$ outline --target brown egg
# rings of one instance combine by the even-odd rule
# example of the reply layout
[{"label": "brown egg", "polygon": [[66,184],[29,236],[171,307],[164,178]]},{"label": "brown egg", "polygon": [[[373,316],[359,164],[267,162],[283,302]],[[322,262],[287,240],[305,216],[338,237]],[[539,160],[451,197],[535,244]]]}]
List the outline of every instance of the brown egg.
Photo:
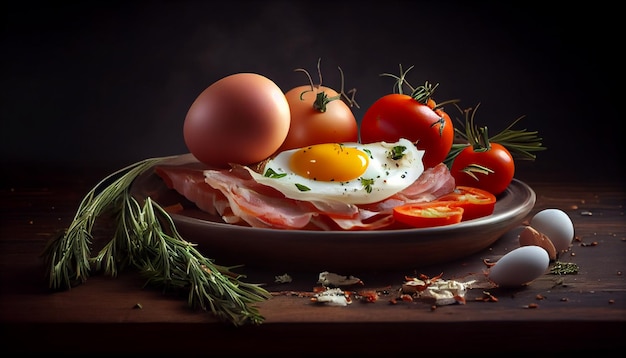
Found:
[{"label": "brown egg", "polygon": [[287,135],[290,125],[290,109],[284,93],[273,81],[261,75],[252,73],[237,73],[218,80],[203,91],[192,104],[184,121],[183,132],[185,142],[189,150],[199,161],[214,167],[228,167],[230,163],[246,165],[266,159],[281,146]]}]

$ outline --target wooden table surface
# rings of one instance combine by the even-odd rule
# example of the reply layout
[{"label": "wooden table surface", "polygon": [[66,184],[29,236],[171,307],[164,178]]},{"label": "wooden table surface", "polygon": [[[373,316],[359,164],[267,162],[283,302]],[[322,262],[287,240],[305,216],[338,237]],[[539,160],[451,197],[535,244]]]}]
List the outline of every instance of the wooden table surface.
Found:
[{"label": "wooden table surface", "polygon": [[[538,173],[517,177],[531,186],[538,196],[532,213],[551,207],[562,209],[571,217],[575,227],[575,238],[570,249],[559,257],[560,261],[577,263],[580,271],[574,275],[544,275],[526,287],[517,289],[488,288],[488,292],[498,298],[497,302],[482,302],[484,288],[473,288],[468,291],[466,304],[441,306],[433,310],[430,304],[422,302],[390,304],[384,292],[376,303],[355,302],[345,307],[318,306],[303,295],[317,286],[318,272],[292,272],[293,283],[279,284],[273,281],[278,272],[242,269],[247,281],[268,283],[265,288],[274,293],[272,298],[259,304],[265,320],[261,325],[237,327],[217,321],[210,313],[193,311],[187,307],[186,300],[143,287],[143,279],[134,271],[125,271],[116,279],[95,274],[84,284],[67,291],[54,293],[49,291],[40,254],[48,240],[57,232],[69,224],[83,196],[107,173],[85,169],[26,168],[3,174],[0,191],[0,320],[2,327],[0,350],[9,352],[44,353],[129,353],[150,355],[171,353],[208,354],[217,352],[246,353],[374,353],[378,354],[438,352],[446,354],[517,352],[571,352],[608,353],[626,348],[626,277],[626,222],[624,216],[625,194],[623,180],[565,181]],[[405,276],[417,273],[432,275],[443,272],[446,278],[468,279],[482,275],[485,266],[482,260],[504,254],[516,245],[517,237],[505,235],[485,251],[460,260],[413,271],[349,273],[362,279],[365,288],[394,290],[400,286]],[[106,229],[96,230],[96,240],[107,233]]]}]

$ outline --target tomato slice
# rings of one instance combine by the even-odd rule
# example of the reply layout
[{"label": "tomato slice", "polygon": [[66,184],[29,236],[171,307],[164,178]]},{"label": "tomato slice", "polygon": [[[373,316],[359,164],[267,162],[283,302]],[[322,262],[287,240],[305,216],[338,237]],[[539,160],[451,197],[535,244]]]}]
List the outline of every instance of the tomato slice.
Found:
[{"label": "tomato slice", "polygon": [[460,207],[464,209],[462,221],[470,220],[490,215],[492,214],[495,208],[496,200],[496,196],[490,192],[482,189],[466,186],[457,186],[454,191],[437,199],[436,202],[445,202],[454,207]]},{"label": "tomato slice", "polygon": [[411,203],[398,206],[393,209],[393,213],[394,219],[398,222],[413,227],[422,228],[449,225],[490,215],[494,212],[496,201],[496,196],[490,192],[482,189],[466,186],[457,186],[453,192],[442,196],[434,201],[425,203]]},{"label": "tomato slice", "polygon": [[422,228],[449,225],[459,223],[462,218],[464,209],[459,206],[455,207],[441,202],[436,201],[427,203],[411,203],[398,206],[393,208],[393,217],[399,222],[417,228]]}]

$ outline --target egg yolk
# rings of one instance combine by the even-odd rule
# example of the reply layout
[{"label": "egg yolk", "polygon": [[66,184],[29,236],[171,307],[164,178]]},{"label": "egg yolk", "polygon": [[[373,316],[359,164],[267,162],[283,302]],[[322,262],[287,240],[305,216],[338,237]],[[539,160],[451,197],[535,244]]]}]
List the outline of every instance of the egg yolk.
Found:
[{"label": "egg yolk", "polygon": [[368,167],[369,161],[368,155],[363,151],[356,148],[346,147],[340,144],[334,143],[321,144],[305,147],[293,153],[290,159],[290,166],[292,171],[301,176],[309,179],[321,181],[347,181],[355,179],[362,175]]}]

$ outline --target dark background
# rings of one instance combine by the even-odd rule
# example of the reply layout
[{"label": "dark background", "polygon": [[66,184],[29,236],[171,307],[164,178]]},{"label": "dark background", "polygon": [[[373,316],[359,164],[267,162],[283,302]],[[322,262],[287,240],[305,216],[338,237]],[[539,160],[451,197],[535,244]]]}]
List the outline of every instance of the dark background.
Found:
[{"label": "dark background", "polygon": [[[305,77],[294,68],[305,68],[314,74],[320,57],[326,86],[339,87],[338,65],[344,70],[347,88],[357,88],[357,100],[362,108],[353,110],[359,119],[369,105],[392,89],[393,79],[378,76],[383,72],[398,73],[399,67],[415,66],[407,78],[414,84],[439,83],[436,100],[461,99],[463,108],[482,103],[476,121],[495,133],[523,114],[527,117],[516,127],[539,131],[548,150],[539,153],[534,165],[553,176],[592,178],[619,174],[624,161],[619,149],[623,125],[617,86],[623,71],[615,66],[623,61],[615,51],[621,42],[616,9],[601,2],[558,8],[527,1],[497,2],[429,1],[229,1],[129,1],[51,2],[43,5],[29,2],[5,2],[2,6],[2,74],[0,151],[3,165],[72,165],[112,169],[143,159],[187,152],[182,135],[182,126],[187,110],[198,94],[213,82],[235,72],[257,72],[274,80],[284,91],[305,82]],[[522,175],[527,165],[522,163],[517,171]]]}]

